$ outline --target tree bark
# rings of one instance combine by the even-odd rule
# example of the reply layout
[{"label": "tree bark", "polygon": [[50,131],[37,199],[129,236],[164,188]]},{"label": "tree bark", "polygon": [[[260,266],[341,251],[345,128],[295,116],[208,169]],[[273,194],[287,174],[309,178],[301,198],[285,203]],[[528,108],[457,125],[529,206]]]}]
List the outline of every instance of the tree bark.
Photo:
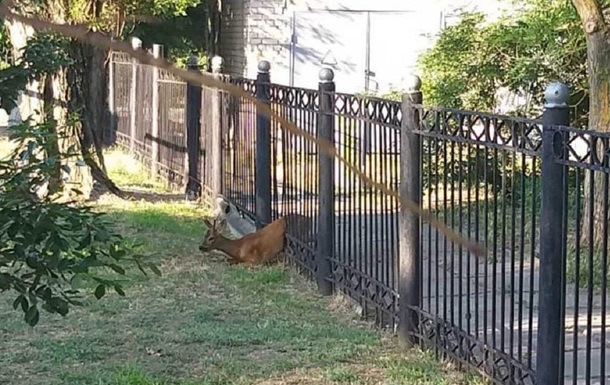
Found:
[{"label": "tree bark", "polygon": [[69,126],[69,116],[72,112],[70,106],[72,98],[70,82],[67,69],[61,68],[54,73],[46,76],[45,81],[45,89],[43,95],[45,109],[51,108],[50,114],[57,123],[56,132],[58,139],[55,150],[57,154],[75,153],[75,156],[61,157],[61,164],[69,167],[70,172],[66,173],[58,169],[57,175],[58,179],[52,180],[50,192],[60,194],[64,200],[70,201],[81,197],[86,199],[90,197],[93,187],[93,181],[91,172],[87,166],[79,165],[77,157],[81,146],[79,138],[79,124]]},{"label": "tree bark", "polygon": [[[586,37],[587,47],[587,65],[590,93],[589,128],[597,131],[610,132],[610,49],[609,30],[599,0],[572,0],[581,20]],[[581,242],[582,247],[601,247],[603,240],[608,234],[603,233],[604,225],[609,220],[603,216],[605,202],[603,198],[604,192],[603,173],[597,172],[593,176],[588,171],[585,177],[582,231]],[[601,148],[593,149],[590,149],[600,155],[600,162],[604,159]],[[592,192],[590,187],[593,182],[594,187]],[[590,233],[591,229],[593,231],[592,238]]]},{"label": "tree bark", "polygon": [[[70,148],[79,150],[88,167],[78,166],[76,159],[64,160],[70,170],[70,175],[63,175],[64,180],[57,180],[49,186],[49,190],[59,191],[60,186],[71,200],[76,190],[82,192],[82,198],[88,199],[93,189],[93,180],[97,181],[111,192],[119,196],[123,195],[121,190],[109,179],[105,171],[102,143],[103,126],[108,123],[105,113],[107,109],[106,81],[107,75],[106,63],[107,53],[104,49],[71,41],[69,54],[75,63],[68,68],[61,68],[54,73],[46,75],[43,80],[30,82],[20,96],[18,111],[13,111],[11,117],[19,123],[29,116],[34,116],[37,123],[44,119],[44,114],[36,114],[35,111],[46,111],[57,123],[57,135],[62,138],[57,143],[56,152],[67,153]],[[35,31],[27,25],[13,21],[5,21],[17,59],[27,43],[27,39],[34,36]],[[65,22],[62,6],[54,7],[50,1],[46,8],[50,18],[58,22]],[[67,127],[69,115],[76,113],[79,119],[75,127]]]},{"label": "tree bark", "polygon": [[207,12],[206,39],[206,50],[208,58],[208,68],[211,68],[211,58],[218,54],[218,46],[220,39],[221,28],[222,0],[207,0]]},{"label": "tree bark", "polygon": [[79,137],[82,154],[86,163],[91,170],[94,180],[102,185],[115,195],[122,196],[122,192],[106,174],[103,152],[103,130],[110,123],[106,117],[107,106],[107,76],[106,61],[108,54],[105,50],[95,46],[87,45],[75,41],[71,42],[70,56],[76,61],[68,70],[68,82],[70,90],[70,111],[78,112],[80,117],[79,129]]},{"label": "tree bark", "polygon": [[[42,116],[36,111],[41,111],[42,101],[39,97],[42,86],[39,81],[32,81],[26,85],[26,88],[19,93],[19,97],[17,101],[18,108],[16,108],[12,111],[6,111],[10,115],[9,120],[9,124],[15,123],[19,123],[31,116],[35,122],[41,122]],[[35,32],[30,26],[17,22],[5,20],[4,22],[12,45],[14,58],[18,61],[22,58],[22,49],[25,48],[28,39],[34,36]]]}]

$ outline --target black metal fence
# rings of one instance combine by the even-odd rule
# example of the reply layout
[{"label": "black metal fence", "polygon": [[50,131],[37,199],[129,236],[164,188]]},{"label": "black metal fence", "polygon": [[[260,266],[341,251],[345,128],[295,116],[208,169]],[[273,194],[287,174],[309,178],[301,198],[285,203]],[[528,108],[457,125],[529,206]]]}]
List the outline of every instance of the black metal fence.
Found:
[{"label": "black metal fence", "polygon": [[302,137],[282,129],[277,121],[258,113],[254,103],[217,90],[187,84],[158,69],[136,63],[116,52],[111,63],[111,105],[118,142],[149,162],[153,174],[185,189],[189,196],[202,194],[208,203],[221,195],[259,227],[285,214],[297,213],[307,216],[317,237],[312,243],[296,234],[288,234],[287,253],[295,264],[317,280],[321,294],[343,291],[360,303],[363,316],[373,318],[379,326],[396,328],[403,339],[418,343],[479,371],[498,384],[603,384],[610,378],[606,365],[608,250],[608,191],[610,167],[610,135],[570,127],[566,87],[555,84],[549,86],[543,121],[425,106],[416,78],[400,102],[335,92],[332,70],[322,70],[317,89],[301,89],[271,83],[268,62],[260,62],[257,80],[221,75],[217,58],[215,76],[240,87],[309,134],[333,142],[337,153],[373,180],[395,190],[429,210],[451,228],[485,246],[487,257],[475,256],[399,205],[397,200],[365,185],[355,173]]},{"label": "black metal fence", "polygon": [[540,122],[441,108],[416,106],[420,117],[415,132],[420,139],[422,205],[435,213],[450,227],[484,245],[488,253],[486,258],[475,256],[448,240],[428,225],[422,225],[420,238],[422,283],[422,299],[418,310],[424,341],[450,355],[457,355],[462,362],[484,370],[501,383],[534,383],[534,376],[537,315],[537,227],[539,222],[540,162],[539,154],[541,126]]}]

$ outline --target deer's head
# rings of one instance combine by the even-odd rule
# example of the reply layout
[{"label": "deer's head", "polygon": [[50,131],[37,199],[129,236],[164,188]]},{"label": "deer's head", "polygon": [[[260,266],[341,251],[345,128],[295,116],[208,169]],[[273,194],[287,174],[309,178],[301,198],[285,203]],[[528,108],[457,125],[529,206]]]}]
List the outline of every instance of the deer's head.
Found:
[{"label": "deer's head", "polygon": [[211,223],[208,219],[204,219],[204,224],[206,225],[207,229],[204,235],[203,240],[199,246],[199,250],[203,252],[208,252],[214,249],[217,241],[222,235],[221,231],[218,229],[222,229],[225,225],[226,220],[223,219],[219,220],[213,220]]}]

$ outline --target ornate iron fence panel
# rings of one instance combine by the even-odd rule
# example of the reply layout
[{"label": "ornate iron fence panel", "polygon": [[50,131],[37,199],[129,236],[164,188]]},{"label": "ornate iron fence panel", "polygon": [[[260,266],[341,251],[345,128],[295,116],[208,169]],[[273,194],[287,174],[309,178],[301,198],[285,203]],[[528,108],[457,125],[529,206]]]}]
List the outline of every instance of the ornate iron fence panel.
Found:
[{"label": "ornate iron fence panel", "polygon": [[[287,234],[288,245],[287,250],[299,268],[311,275],[315,272],[315,240],[312,236],[316,231],[317,227],[318,205],[318,179],[319,157],[316,145],[302,137],[281,129],[279,122],[274,118],[271,123],[272,135],[272,165],[273,195],[272,216],[274,220],[281,216],[297,214],[306,218],[307,222],[300,227],[290,228]],[[270,96],[271,108],[283,118],[293,123],[310,135],[317,136],[317,123],[319,103],[318,91],[272,84],[270,88]]]},{"label": "ornate iron fence panel", "polygon": [[428,224],[422,224],[422,283],[421,334],[425,345],[487,374],[498,383],[533,384],[537,322],[536,308],[538,281],[538,231],[540,204],[540,166],[541,122],[472,112],[419,106],[422,164],[423,206],[434,213],[448,226],[486,246],[489,255],[485,261],[449,241]]},{"label": "ornate iron fence panel", "polygon": [[[398,234],[398,203],[396,199],[370,187],[344,165],[336,162],[335,168],[336,218],[335,237],[336,241],[335,256],[332,262],[333,278],[337,286],[359,302],[365,315],[373,318],[378,325],[393,328],[397,321],[398,296],[397,292]],[[397,191],[399,186],[400,138],[400,128],[401,122],[400,103],[393,101],[355,95],[335,93],[335,141],[338,153],[373,180]]]}]

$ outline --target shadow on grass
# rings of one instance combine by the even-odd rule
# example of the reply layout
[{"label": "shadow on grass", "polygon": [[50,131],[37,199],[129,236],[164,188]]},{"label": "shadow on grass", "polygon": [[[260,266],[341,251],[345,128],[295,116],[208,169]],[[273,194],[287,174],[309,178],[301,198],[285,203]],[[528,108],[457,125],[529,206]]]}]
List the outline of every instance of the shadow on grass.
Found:
[{"label": "shadow on grass", "polygon": [[[142,244],[141,251],[158,264],[163,276],[142,279],[128,271],[133,280],[125,286],[126,296],[122,297],[113,292],[83,308],[73,309],[66,318],[44,314],[35,330],[29,329],[11,306],[12,298],[4,297],[0,304],[0,339],[4,342],[0,351],[0,384],[13,385],[118,385],[305,384],[351,383],[439,384],[446,385],[472,383],[462,381],[462,376],[438,366],[430,356],[414,351],[398,351],[390,338],[356,319],[336,298],[318,297],[312,283],[281,265],[248,269],[242,266],[229,266],[200,253],[197,248],[204,230],[202,207],[175,198],[158,187],[144,187],[150,182],[135,171],[118,173],[109,166],[112,175],[122,187],[135,186],[134,199],[125,200],[105,194],[96,201],[96,210],[105,212],[126,238]],[[119,171],[134,165],[127,160]]]},{"label": "shadow on grass", "polygon": [[[151,253],[158,260],[163,276],[135,282],[126,288],[126,298],[112,293],[82,309],[74,309],[66,319],[45,315],[36,329],[30,330],[9,310],[10,300],[0,304],[0,330],[4,343],[0,358],[0,383],[10,385],[22,384],[27,372],[27,383],[32,385],[75,384],[139,385],[252,384],[282,384],[283,379],[290,377],[293,383],[320,384],[332,382],[374,383],[395,377],[395,383],[450,384],[455,383],[427,357],[410,352],[408,363],[393,349],[393,343],[384,340],[381,334],[361,324],[345,311],[328,311],[333,300],[319,297],[311,284],[280,265],[250,269],[213,262],[195,250],[202,227],[196,207],[185,203],[159,202],[127,202],[116,200],[102,206],[127,236],[143,241],[143,251]],[[410,370],[401,369],[406,364]]]},{"label": "shadow on grass", "polygon": [[[127,189],[122,188],[123,194],[122,199],[129,201],[146,201],[151,203],[173,201],[179,201],[184,199],[184,194],[170,193],[154,191]],[[99,201],[105,193],[101,193],[98,191],[94,191],[91,195],[88,201],[91,203]],[[145,184],[140,188],[154,188],[154,184]]]}]

